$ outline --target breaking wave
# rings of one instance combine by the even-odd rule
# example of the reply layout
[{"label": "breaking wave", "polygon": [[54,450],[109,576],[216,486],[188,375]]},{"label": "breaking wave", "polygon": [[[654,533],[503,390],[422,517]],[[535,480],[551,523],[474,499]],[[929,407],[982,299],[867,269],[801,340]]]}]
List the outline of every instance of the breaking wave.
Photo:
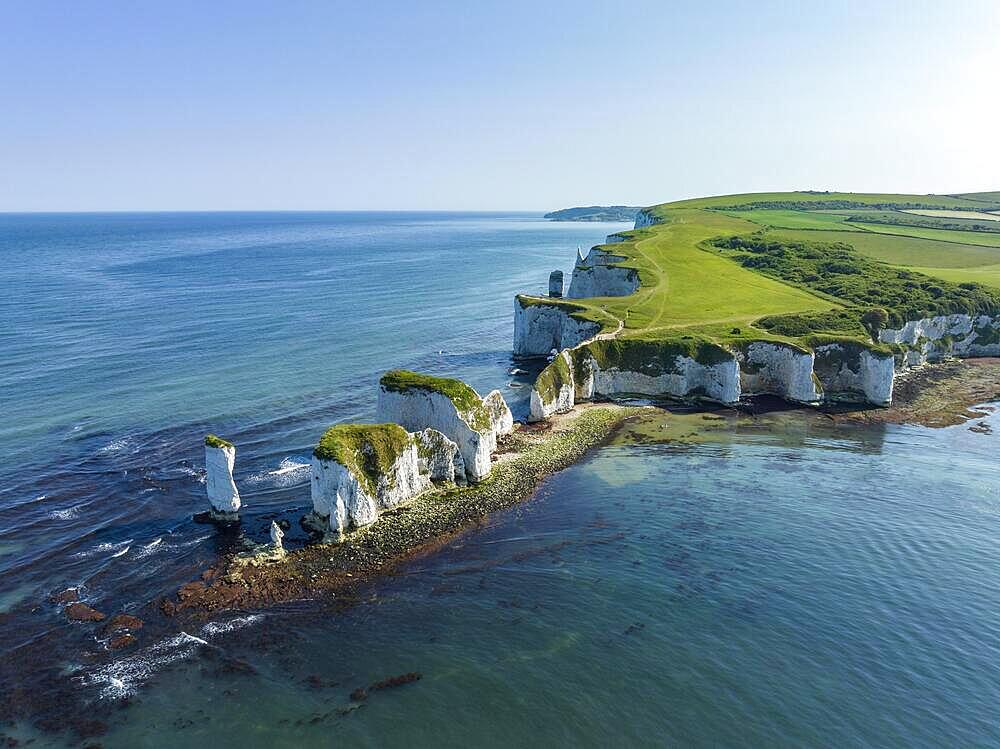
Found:
[{"label": "breaking wave", "polygon": [[236,618],[222,622],[208,622],[202,629],[202,634],[212,637],[250,626],[262,620],[264,616],[260,614],[255,614]]},{"label": "breaking wave", "polygon": [[276,487],[287,487],[303,483],[308,480],[308,475],[311,463],[300,455],[283,458],[276,469],[252,474],[247,481],[254,484],[269,483]]},{"label": "breaking wave", "polygon": [[103,699],[120,699],[134,695],[138,688],[164,667],[192,656],[200,646],[208,645],[207,640],[183,632],[159,642],[137,655],[114,662],[98,669],[84,678],[84,684],[100,687],[99,695]]}]

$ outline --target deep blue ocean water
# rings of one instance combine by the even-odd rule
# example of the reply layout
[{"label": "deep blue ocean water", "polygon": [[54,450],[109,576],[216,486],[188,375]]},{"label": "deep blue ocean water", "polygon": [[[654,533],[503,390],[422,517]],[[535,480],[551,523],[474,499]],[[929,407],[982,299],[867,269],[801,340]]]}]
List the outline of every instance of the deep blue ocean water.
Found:
[{"label": "deep blue ocean water", "polygon": [[[101,611],[134,610],[192,578],[234,540],[191,519],[204,505],[201,437],[217,431],[238,443],[236,478],[247,506],[241,532],[261,540],[275,515],[291,519],[290,546],[305,541],[295,521],[309,505],[307,457],[318,436],[333,422],[371,418],[378,374],[396,365],[463,378],[482,392],[500,386],[517,414],[524,414],[526,387],[509,373],[513,293],[543,290],[548,273],[622,225],[548,223],[531,214],[230,214],[0,215],[0,675],[6,734],[41,746],[80,743],[68,728],[82,728],[104,747],[387,746],[1000,746],[995,708],[1000,696],[1000,486],[996,471],[1000,417],[977,418],[994,429],[838,425],[805,410],[764,415],[656,413],[634,423],[609,445],[546,481],[533,499],[365,590],[363,600],[346,610],[321,600],[235,614],[181,631],[151,621],[133,648],[110,654],[91,625],[67,623],[49,595],[73,585]],[[423,676],[418,682],[351,701],[354,688],[412,670]]]}]

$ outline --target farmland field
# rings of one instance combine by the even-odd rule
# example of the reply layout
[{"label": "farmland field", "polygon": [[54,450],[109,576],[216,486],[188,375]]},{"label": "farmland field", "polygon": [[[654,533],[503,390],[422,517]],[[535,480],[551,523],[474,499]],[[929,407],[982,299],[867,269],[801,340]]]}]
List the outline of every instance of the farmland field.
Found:
[{"label": "farmland field", "polygon": [[904,226],[891,226],[875,224],[856,223],[854,226],[871,232],[964,244],[1000,247],[1000,235],[992,233],[935,229],[931,228]]},{"label": "farmland field", "polygon": [[993,214],[974,211],[952,210],[939,210],[930,209],[926,210],[904,210],[903,212],[922,216],[952,218],[980,220],[980,219],[996,221],[1000,221],[1000,215]]}]

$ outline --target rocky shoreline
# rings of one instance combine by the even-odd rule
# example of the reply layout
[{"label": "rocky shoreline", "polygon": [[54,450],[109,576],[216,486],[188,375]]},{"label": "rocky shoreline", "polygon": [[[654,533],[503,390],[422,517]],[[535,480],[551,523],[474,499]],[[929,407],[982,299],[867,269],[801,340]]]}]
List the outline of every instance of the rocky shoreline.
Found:
[{"label": "rocky shoreline", "polygon": [[356,529],[337,544],[315,543],[276,558],[264,551],[260,556],[235,554],[220,560],[218,565],[203,572],[201,578],[182,586],[174,597],[160,601],[160,609],[166,616],[205,618],[213,614],[236,609],[257,608],[318,595],[347,596],[362,583],[389,573],[416,554],[427,552],[484,521],[489,514],[513,506],[528,498],[543,479],[577,461],[583,454],[607,440],[619,424],[637,409],[611,404],[587,404],[538,426],[521,426],[502,440],[490,476],[472,488],[451,487],[432,490],[381,514],[377,523]]},{"label": "rocky shoreline", "polygon": [[[575,463],[587,451],[607,441],[626,418],[643,409],[609,403],[585,403],[536,425],[520,425],[500,443],[490,477],[476,486],[437,488],[381,514],[377,523],[354,530],[338,544],[316,543],[278,557],[266,553],[229,555],[199,578],[181,587],[176,596],[160,602],[160,610],[168,616],[205,618],[225,611],[254,608],[321,595],[348,597],[361,584],[390,573],[413,556],[430,551],[483,522],[489,514],[526,501],[544,478]],[[889,423],[942,427],[962,423],[984,413],[973,409],[977,404],[1000,400],[1000,357],[949,361],[916,368],[898,380],[895,404],[888,408],[853,410],[822,409],[838,425]]]},{"label": "rocky shoreline", "polygon": [[838,423],[909,424],[931,427],[945,427],[963,423],[983,415],[982,410],[975,407],[1000,400],[1000,356],[983,358],[954,359],[932,364],[926,364],[897,376],[895,383],[893,404],[888,408],[831,412],[830,417]]}]

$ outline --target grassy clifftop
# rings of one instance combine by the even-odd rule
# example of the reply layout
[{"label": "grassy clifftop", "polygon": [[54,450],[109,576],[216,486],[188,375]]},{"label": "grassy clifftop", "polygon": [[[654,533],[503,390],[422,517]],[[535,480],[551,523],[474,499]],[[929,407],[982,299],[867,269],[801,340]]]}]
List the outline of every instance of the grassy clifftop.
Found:
[{"label": "grassy clifftop", "polygon": [[812,192],[725,195],[666,203],[645,210],[659,223],[624,234],[627,241],[613,245],[613,252],[625,258],[616,265],[637,271],[641,287],[632,296],[573,299],[572,315],[599,323],[606,332],[625,325],[618,338],[662,341],[694,338],[723,345],[763,339],[808,346],[818,333],[873,346],[872,334],[878,327],[926,316],[956,312],[996,314],[1000,304],[1000,193],[925,195]]},{"label": "grassy clifftop", "polygon": [[332,427],[324,433],[314,450],[314,456],[320,460],[337,462],[349,469],[369,493],[373,495],[381,477],[386,475],[412,441],[409,435],[400,425],[388,424],[340,424]]},{"label": "grassy clifftop", "polygon": [[473,429],[485,433],[491,426],[490,414],[480,397],[473,388],[458,379],[437,377],[405,370],[391,370],[383,375],[379,384],[388,391],[404,393],[412,391],[424,391],[437,393],[446,397],[455,405],[456,409],[466,417]]}]

